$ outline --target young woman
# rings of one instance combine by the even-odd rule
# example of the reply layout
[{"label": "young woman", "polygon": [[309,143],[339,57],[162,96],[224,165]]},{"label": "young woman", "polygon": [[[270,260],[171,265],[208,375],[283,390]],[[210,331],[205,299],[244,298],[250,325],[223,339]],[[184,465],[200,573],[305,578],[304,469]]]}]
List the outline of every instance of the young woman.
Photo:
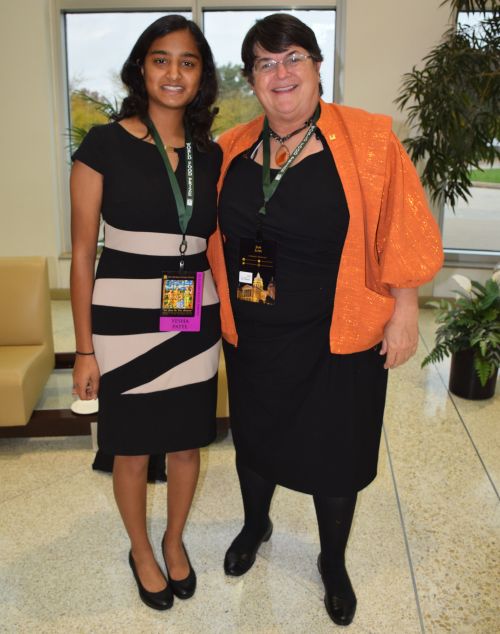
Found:
[{"label": "young woman", "polygon": [[[71,292],[77,347],[74,371],[74,393],[84,400],[99,397],[98,439],[100,450],[114,456],[113,483],[116,501],[131,543],[129,561],[142,601],[154,609],[170,609],[174,595],[185,600],[194,594],[197,579],[181,539],[199,475],[199,449],[215,438],[216,381],[220,344],[219,304],[206,257],[206,243],[216,226],[216,187],[221,161],[220,148],[209,140],[217,87],[214,63],[209,45],[195,23],[175,14],[155,20],[140,36],[123,67],[121,78],[129,92],[114,123],[92,128],[75,154],[71,178],[73,256],[71,274]],[[148,456],[168,452],[167,523],[161,546],[167,574],[166,578],[157,562],[146,530],[146,485]],[[94,280],[97,237],[101,214],[105,225],[105,243]]]}]

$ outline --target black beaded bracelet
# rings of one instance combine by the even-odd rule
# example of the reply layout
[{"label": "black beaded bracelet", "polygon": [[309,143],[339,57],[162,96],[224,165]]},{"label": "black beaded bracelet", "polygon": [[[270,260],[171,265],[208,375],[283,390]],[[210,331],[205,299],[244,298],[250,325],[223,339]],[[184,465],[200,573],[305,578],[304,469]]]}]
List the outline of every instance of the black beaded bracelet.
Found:
[{"label": "black beaded bracelet", "polygon": [[75,351],[75,353],[76,355],[87,356],[95,355],[95,353],[94,351],[90,352],[85,352]]}]

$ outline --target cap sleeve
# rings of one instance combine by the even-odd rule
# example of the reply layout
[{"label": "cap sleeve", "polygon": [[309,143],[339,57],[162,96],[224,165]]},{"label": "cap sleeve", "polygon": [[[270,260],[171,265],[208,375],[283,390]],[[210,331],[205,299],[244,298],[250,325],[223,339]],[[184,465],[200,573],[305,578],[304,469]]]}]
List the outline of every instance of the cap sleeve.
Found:
[{"label": "cap sleeve", "polygon": [[98,172],[104,175],[105,167],[105,158],[103,136],[104,126],[94,126],[87,133],[77,150],[73,153],[71,157],[73,161],[77,160],[82,162]]},{"label": "cap sleeve", "polygon": [[395,135],[392,132],[389,145],[381,213],[379,227],[377,233],[377,246],[382,282],[392,287],[408,288],[419,286],[431,280],[442,266],[443,254],[440,232],[436,222],[428,206],[425,194],[416,170],[408,155]]}]

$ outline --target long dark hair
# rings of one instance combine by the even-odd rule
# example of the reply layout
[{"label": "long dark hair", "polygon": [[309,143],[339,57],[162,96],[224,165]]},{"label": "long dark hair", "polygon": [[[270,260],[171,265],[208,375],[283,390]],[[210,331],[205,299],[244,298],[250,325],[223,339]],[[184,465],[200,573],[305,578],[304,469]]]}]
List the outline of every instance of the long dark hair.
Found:
[{"label": "long dark hair", "polygon": [[[306,50],[313,60],[317,62],[323,61],[323,56],[315,35],[311,28],[292,15],[283,13],[275,13],[257,21],[249,30],[242,43],[241,55],[244,67],[241,73],[253,84],[253,69],[256,57],[254,49],[257,44],[266,50],[275,53],[280,53],[295,45],[299,46]],[[320,95],[324,92],[320,81]]]},{"label": "long dark hair", "polygon": [[215,66],[211,49],[206,39],[196,23],[179,15],[169,15],[160,18],[147,27],[137,40],[121,71],[121,79],[128,92],[128,96],[123,100],[120,110],[117,115],[112,118],[116,121],[137,115],[144,124],[148,113],[148,98],[143,77],[141,70],[147,53],[153,41],[170,33],[181,30],[187,30],[193,35],[202,60],[202,74],[199,90],[195,98],[186,108],[185,119],[197,147],[201,150],[208,149],[210,138],[210,129],[214,118],[217,113],[217,109],[212,107],[217,96],[218,89]]}]

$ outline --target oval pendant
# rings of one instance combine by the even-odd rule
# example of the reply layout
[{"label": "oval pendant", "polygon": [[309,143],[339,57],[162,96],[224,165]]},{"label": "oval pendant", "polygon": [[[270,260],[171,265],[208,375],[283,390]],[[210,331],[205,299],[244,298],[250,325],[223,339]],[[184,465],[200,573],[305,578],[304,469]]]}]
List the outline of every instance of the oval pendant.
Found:
[{"label": "oval pendant", "polygon": [[286,145],[282,144],[277,150],[275,154],[275,162],[279,167],[283,166],[290,156],[290,154],[289,150]]}]

